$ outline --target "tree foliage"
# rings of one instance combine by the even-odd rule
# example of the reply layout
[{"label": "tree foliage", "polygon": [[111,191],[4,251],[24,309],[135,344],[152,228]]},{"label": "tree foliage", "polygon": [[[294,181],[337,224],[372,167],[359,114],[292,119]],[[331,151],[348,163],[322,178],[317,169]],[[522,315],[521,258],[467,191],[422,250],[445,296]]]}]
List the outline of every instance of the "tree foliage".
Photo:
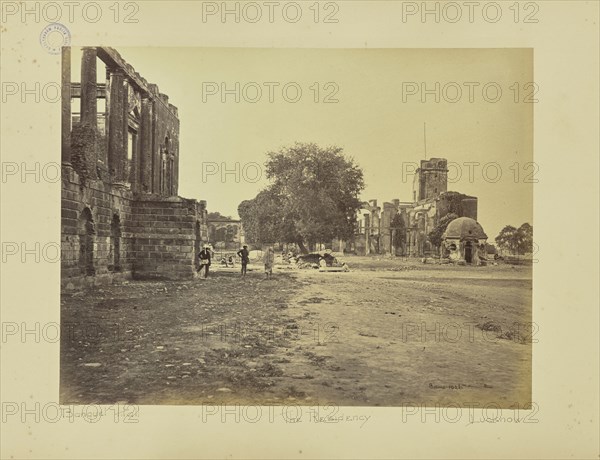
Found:
[{"label": "tree foliage", "polygon": [[231,217],[220,214],[220,212],[209,212],[207,215],[207,220],[214,221],[224,221],[231,220]]},{"label": "tree foliage", "polygon": [[454,213],[448,213],[438,221],[438,224],[429,232],[428,236],[429,240],[434,247],[438,248],[441,246],[443,235],[449,223],[458,217],[458,215]]},{"label": "tree foliage", "polygon": [[510,225],[504,227],[495,239],[498,246],[512,254],[524,254],[533,252],[533,227],[528,223],[523,223],[518,229]]},{"label": "tree foliage", "polygon": [[269,152],[266,164],[266,176],[272,183],[254,199],[242,202],[238,209],[248,239],[258,243],[275,242],[296,243],[300,245],[329,241],[335,238],[345,239],[353,235],[356,222],[356,212],[360,207],[359,193],[364,189],[363,171],[350,159],[343,155],[341,147],[320,148],[315,144],[296,143],[294,146],[285,148],[277,152]]},{"label": "tree foliage", "polygon": [[450,214],[451,213],[457,216],[463,216],[464,214],[462,202],[467,195],[457,192],[449,191],[444,194],[445,198],[447,207],[446,214]]},{"label": "tree foliage", "polygon": [[282,241],[282,228],[283,230],[281,210],[283,204],[282,197],[278,195],[269,189],[259,192],[255,199],[242,201],[238,207],[238,213],[241,219],[245,234],[245,237],[248,242],[260,244],[271,243]]},{"label": "tree foliage", "polygon": [[392,245],[394,249],[393,253],[396,254],[398,249],[404,250],[404,248],[406,241],[407,229],[403,218],[401,214],[397,213],[392,220],[391,224],[392,236]]}]

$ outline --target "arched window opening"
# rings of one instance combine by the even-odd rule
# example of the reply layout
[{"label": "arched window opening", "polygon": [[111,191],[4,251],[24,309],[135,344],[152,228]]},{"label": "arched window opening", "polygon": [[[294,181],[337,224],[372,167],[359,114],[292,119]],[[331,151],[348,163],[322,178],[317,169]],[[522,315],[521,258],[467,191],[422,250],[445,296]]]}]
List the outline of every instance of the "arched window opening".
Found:
[{"label": "arched window opening", "polygon": [[121,248],[120,244],[121,240],[121,230],[120,217],[116,214],[114,214],[112,220],[111,225],[110,248],[109,263],[108,267],[109,271],[116,272],[120,272],[121,270],[120,256],[121,252]]},{"label": "arched window opening", "polygon": [[94,260],[94,242],[95,228],[92,214],[89,208],[86,207],[80,214],[78,225],[79,243],[79,264],[82,274],[89,276],[95,275]]}]

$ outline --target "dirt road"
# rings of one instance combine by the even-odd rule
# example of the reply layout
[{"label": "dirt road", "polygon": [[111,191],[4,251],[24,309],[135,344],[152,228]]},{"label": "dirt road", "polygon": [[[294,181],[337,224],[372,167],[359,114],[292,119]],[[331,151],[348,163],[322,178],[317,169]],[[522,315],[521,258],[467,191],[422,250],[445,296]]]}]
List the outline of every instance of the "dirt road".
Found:
[{"label": "dirt road", "polygon": [[419,405],[495,404],[501,407],[522,406],[531,401],[531,268],[504,265],[484,267],[454,267],[356,258],[351,265],[357,268],[348,273],[322,273],[311,270],[279,270],[272,281],[265,281],[257,270],[243,279],[232,273],[214,273],[211,279],[178,282],[133,282],[62,296],[61,399],[63,403],[198,404],[280,404],[284,403],[377,406]]}]

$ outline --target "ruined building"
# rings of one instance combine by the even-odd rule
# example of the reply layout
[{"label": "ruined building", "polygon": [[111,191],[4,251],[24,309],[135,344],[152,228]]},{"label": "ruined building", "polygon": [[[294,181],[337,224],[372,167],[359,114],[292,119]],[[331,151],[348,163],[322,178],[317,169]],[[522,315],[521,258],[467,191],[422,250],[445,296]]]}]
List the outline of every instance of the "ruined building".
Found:
[{"label": "ruined building", "polygon": [[443,242],[442,246],[445,254],[453,261],[477,265],[485,264],[487,236],[478,222],[468,217],[460,217],[451,221],[447,227],[443,235]]},{"label": "ruined building", "polygon": [[406,229],[406,240],[401,251],[403,255],[419,257],[437,255],[436,249],[430,243],[427,236],[438,223],[440,219],[450,213],[454,213],[459,217],[467,217],[476,222],[478,198],[447,190],[448,177],[447,160],[442,158],[432,158],[428,160],[421,160],[420,166],[415,172],[412,201],[402,202],[398,199],[383,203],[383,209],[377,205],[377,199],[364,203],[358,214],[357,232],[353,240],[340,245],[347,251],[359,254],[389,254],[394,250],[392,242],[395,228],[392,224],[396,214],[400,214]]},{"label": "ruined building", "polygon": [[241,220],[223,216],[216,217],[209,214],[207,222],[208,232],[208,238],[215,248],[225,250],[239,250],[245,242],[244,234]]},{"label": "ruined building", "polygon": [[114,276],[157,279],[188,279],[194,276],[195,255],[203,241],[207,241],[206,202],[178,197],[179,147],[179,127],[178,110],[158,88],[141,77],[114,49],[105,47],[86,47],[82,49],[80,82],[71,82],[71,48],[64,47],[62,57],[62,129],[61,284],[68,285],[84,281],[93,282],[110,281]]}]

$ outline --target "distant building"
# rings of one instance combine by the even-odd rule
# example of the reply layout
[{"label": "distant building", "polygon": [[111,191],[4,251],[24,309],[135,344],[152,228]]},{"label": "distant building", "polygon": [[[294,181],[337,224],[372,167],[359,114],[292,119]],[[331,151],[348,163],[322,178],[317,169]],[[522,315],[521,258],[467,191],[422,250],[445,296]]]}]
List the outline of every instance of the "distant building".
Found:
[{"label": "distant building", "polygon": [[443,237],[443,251],[450,259],[457,262],[461,261],[468,264],[480,265],[487,257],[486,245],[487,237],[480,224],[473,219],[466,217],[460,217],[451,221],[447,227]]},{"label": "distant building", "polygon": [[222,216],[212,219],[210,214],[207,221],[208,233],[208,238],[215,248],[228,250],[239,249],[244,242],[244,235],[241,220],[237,219],[233,219]]},{"label": "distant building", "polygon": [[437,255],[436,250],[428,240],[428,234],[438,223],[440,219],[449,213],[453,213],[460,217],[467,217],[476,221],[478,201],[475,197],[447,190],[448,177],[447,160],[443,158],[432,158],[428,160],[421,160],[420,167],[416,170],[413,189],[413,201],[403,202],[397,199],[383,203],[383,209],[377,205],[377,200],[371,200],[358,211],[357,220],[357,230],[353,239],[340,244],[340,249],[362,255],[373,254],[390,254],[393,250],[394,229],[392,223],[396,214],[400,214],[406,229],[406,240],[403,255],[419,257]]}]

